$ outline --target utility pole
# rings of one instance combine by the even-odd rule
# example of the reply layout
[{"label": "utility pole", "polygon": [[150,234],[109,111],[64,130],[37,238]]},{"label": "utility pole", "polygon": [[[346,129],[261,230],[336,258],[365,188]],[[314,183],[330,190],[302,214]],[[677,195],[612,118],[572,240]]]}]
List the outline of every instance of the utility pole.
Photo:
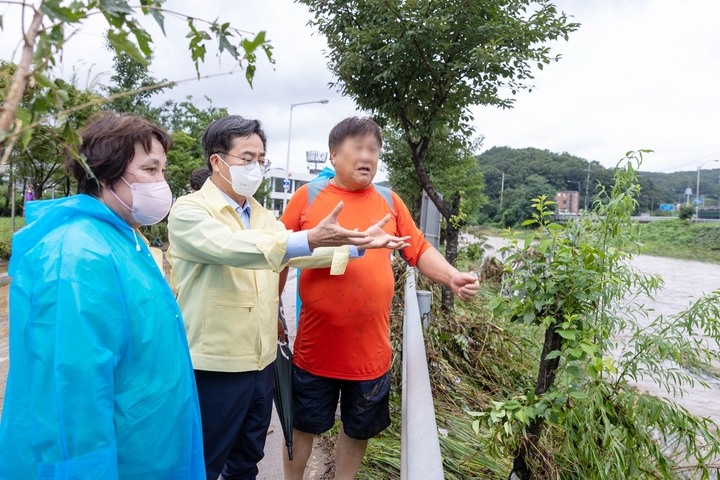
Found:
[{"label": "utility pole", "polygon": [[589,163],[588,165],[587,175],[586,186],[586,191],[584,209],[587,213],[588,208],[589,194],[589,189],[590,177],[591,167]]},{"label": "utility pole", "polygon": [[290,114],[288,134],[288,139],[286,163],[285,179],[283,183],[283,214],[287,205],[288,197],[288,193],[294,193],[290,187],[290,182],[289,178],[290,174],[290,151],[292,128],[292,119],[293,109],[298,106],[313,104],[328,104],[330,100],[324,99],[320,100],[290,104]]},{"label": "utility pole", "polygon": [[699,218],[699,213],[700,197],[699,193],[700,183],[700,172],[703,166],[708,163],[720,162],[718,158],[701,164],[697,168],[697,173],[696,196],[695,202],[696,218],[696,222]]},{"label": "utility pole", "polygon": [[504,184],[505,172],[502,172],[501,186],[500,199],[500,207],[501,209],[503,204],[503,200]]}]

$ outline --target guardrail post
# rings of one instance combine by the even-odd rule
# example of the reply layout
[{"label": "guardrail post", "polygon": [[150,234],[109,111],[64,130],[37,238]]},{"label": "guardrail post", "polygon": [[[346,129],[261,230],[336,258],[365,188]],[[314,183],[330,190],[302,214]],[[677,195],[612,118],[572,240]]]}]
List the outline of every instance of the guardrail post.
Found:
[{"label": "guardrail post", "polygon": [[402,436],[401,459],[401,480],[442,480],[444,475],[436,421],[423,335],[423,330],[416,291],[415,270],[409,267],[405,287],[405,306],[403,332],[402,369]]}]

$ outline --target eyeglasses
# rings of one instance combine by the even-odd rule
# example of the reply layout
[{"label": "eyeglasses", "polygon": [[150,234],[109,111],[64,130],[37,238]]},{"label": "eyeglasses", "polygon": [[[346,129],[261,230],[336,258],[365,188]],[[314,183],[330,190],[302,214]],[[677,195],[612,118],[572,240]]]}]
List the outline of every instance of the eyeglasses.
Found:
[{"label": "eyeglasses", "polygon": [[245,167],[249,169],[257,162],[264,174],[271,168],[272,162],[264,157],[241,157],[235,156],[225,152],[216,152],[216,154],[220,154],[235,158],[241,161],[242,163],[238,165],[227,165],[230,166],[240,166]]}]

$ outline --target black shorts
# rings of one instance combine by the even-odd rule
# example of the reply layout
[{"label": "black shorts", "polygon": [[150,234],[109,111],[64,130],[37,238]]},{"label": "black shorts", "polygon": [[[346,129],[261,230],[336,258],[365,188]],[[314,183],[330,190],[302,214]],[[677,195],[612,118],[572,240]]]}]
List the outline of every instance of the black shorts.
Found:
[{"label": "black shorts", "polygon": [[341,418],[345,434],[351,438],[358,440],[366,440],[377,435],[390,425],[389,403],[390,377],[389,372],[374,380],[362,381],[343,380],[317,376],[293,365],[293,380],[292,384],[294,416],[294,428],[304,433],[320,434],[330,430],[334,424],[336,411],[339,398],[341,403]]}]

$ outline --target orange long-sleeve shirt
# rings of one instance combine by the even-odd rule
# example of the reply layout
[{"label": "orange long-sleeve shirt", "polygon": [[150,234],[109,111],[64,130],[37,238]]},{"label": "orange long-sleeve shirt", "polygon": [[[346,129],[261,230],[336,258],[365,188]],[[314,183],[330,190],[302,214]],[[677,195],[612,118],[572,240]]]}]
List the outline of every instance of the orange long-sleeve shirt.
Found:
[{"label": "orange long-sleeve shirt", "polygon": [[[377,378],[390,370],[391,350],[389,334],[389,317],[394,288],[390,249],[366,250],[364,257],[350,262],[343,276],[331,276],[328,268],[303,270],[299,285],[299,294],[302,301],[297,338],[295,343],[294,362],[297,366],[315,375],[348,380],[368,380]],[[388,189],[373,185],[363,190],[353,191],[340,188],[327,181],[306,184],[294,194],[281,219],[287,228],[294,231],[309,230],[330,214],[340,200],[345,203],[337,221],[345,228],[364,230],[381,220],[386,214],[391,214],[391,221],[383,228],[391,235],[410,236],[410,246],[400,253],[413,267],[430,245],[416,226],[406,206],[399,197]]]}]

